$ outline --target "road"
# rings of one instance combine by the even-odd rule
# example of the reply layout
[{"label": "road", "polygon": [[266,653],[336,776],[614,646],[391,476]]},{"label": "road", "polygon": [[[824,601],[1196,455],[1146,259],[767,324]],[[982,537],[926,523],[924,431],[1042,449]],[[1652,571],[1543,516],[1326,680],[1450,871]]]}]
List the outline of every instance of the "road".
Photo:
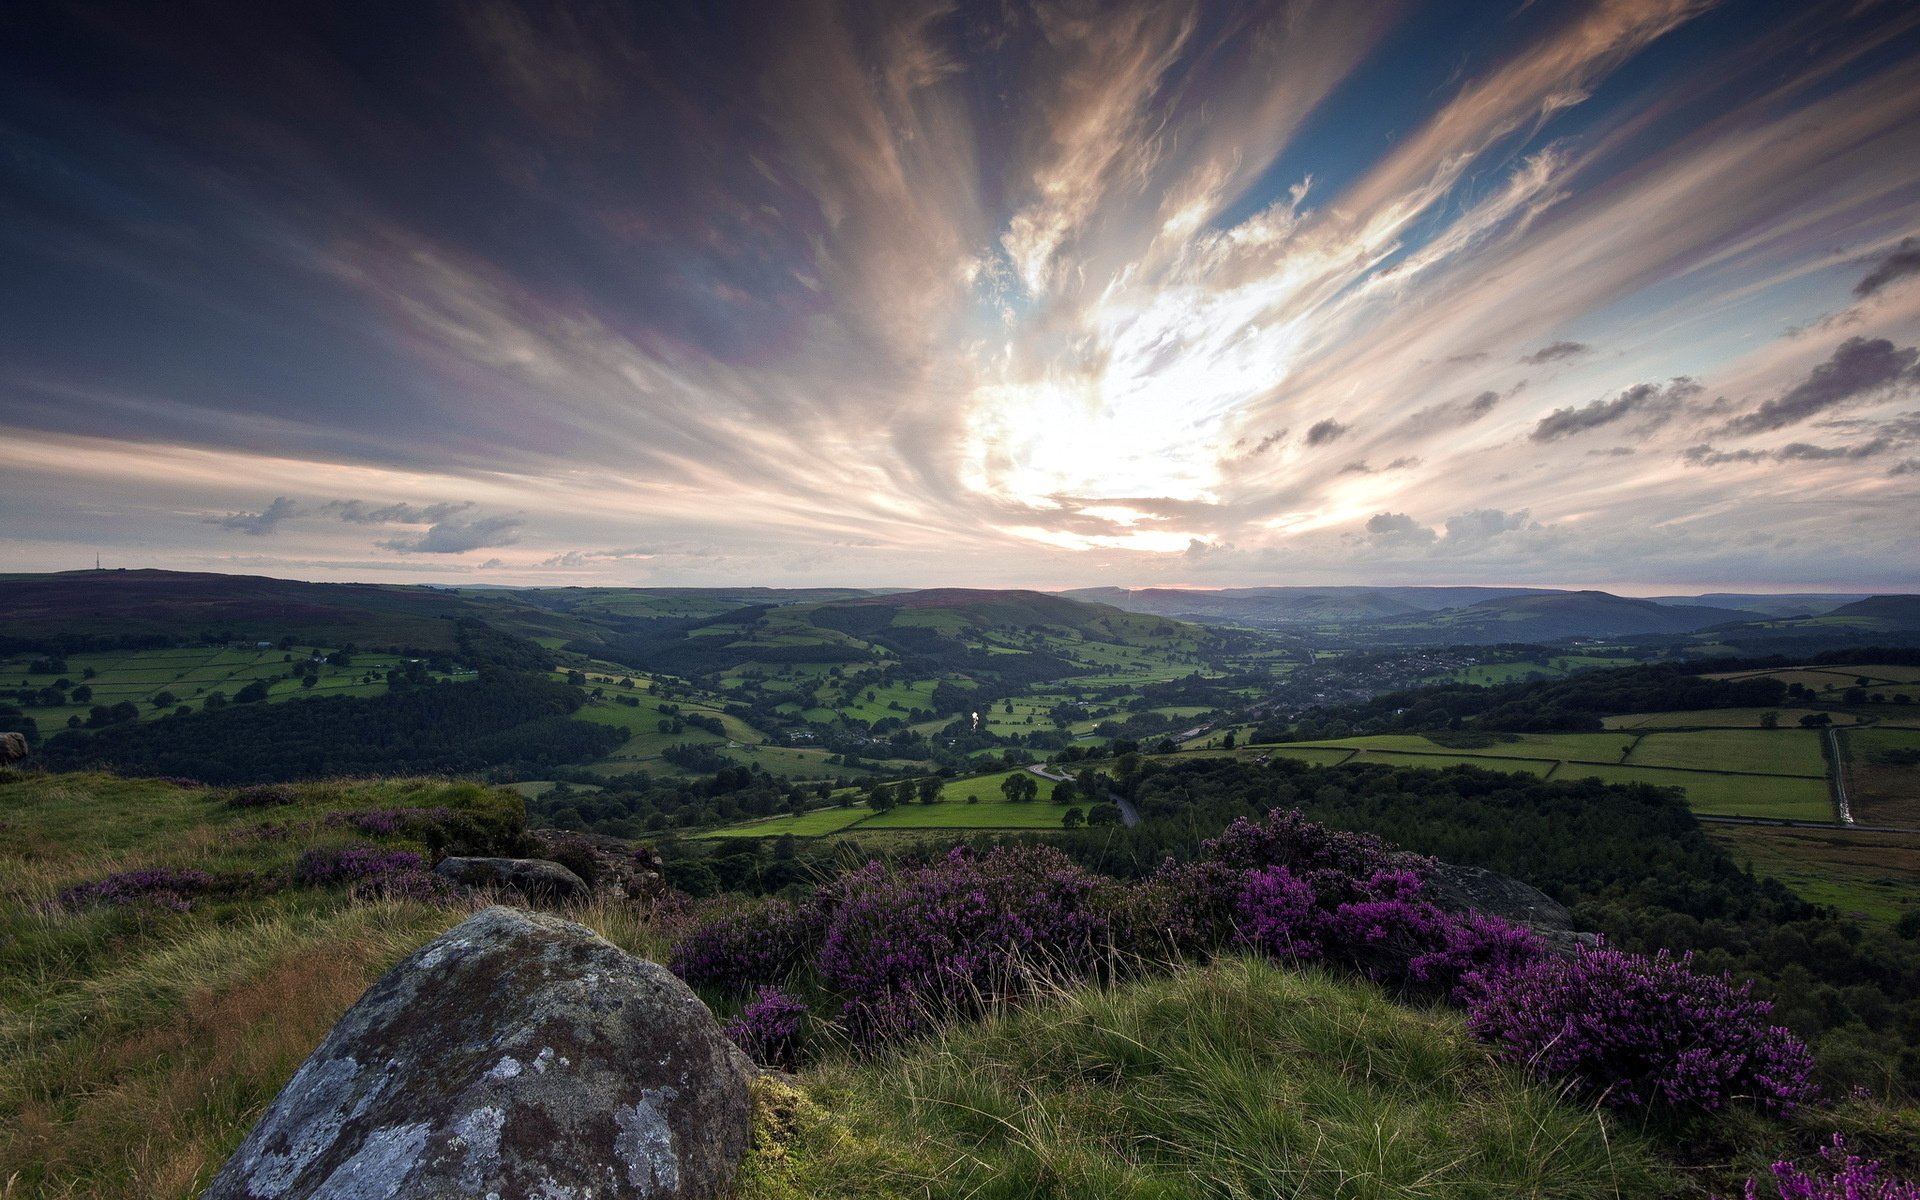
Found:
[{"label": "road", "polygon": [[[1140,819],[1138,812],[1129,799],[1118,793],[1109,791],[1109,800],[1119,809],[1124,825],[1130,827],[1137,825]],[[1055,782],[1064,782],[1071,779],[1072,775],[1051,773],[1038,764],[1029,765],[1027,770],[1040,777]]]},{"label": "road", "polygon": [[1826,732],[1832,769],[1832,787],[1841,824],[1851,827],[1855,825],[1847,792],[1845,762],[1843,758],[1839,730],[1829,726]]}]

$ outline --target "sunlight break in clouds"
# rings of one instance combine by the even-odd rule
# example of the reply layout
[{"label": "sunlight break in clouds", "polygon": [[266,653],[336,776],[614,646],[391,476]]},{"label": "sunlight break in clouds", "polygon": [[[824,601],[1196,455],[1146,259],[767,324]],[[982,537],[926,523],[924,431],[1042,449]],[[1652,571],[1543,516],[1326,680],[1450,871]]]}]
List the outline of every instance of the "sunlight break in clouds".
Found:
[{"label": "sunlight break in clouds", "polygon": [[0,112],[14,144],[50,147],[0,170],[11,212],[0,242],[18,292],[0,379],[10,559],[45,569],[114,545],[155,564],[284,563],[298,573],[451,570],[502,581],[969,583],[1418,581],[1900,583],[1915,574],[1920,318],[1920,18],[1899,5],[1750,14],[1691,0],[1568,0],[1498,12],[1404,4],[1129,2],[787,4],[679,24],[645,8],[502,2],[423,25],[369,25],[370,57],[295,13],[254,12],[211,43],[130,3],[69,34],[196,83],[175,113],[68,57],[21,60],[46,102]]}]

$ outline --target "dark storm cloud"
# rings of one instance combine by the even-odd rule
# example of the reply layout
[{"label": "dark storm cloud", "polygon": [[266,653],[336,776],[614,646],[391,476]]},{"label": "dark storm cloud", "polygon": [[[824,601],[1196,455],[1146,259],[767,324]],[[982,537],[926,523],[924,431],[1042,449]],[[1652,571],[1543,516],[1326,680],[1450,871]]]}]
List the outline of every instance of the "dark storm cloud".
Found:
[{"label": "dark storm cloud", "polygon": [[1329,418],[1316,423],[1309,428],[1305,436],[1306,445],[1317,446],[1333,443],[1349,431],[1349,427],[1333,419]]},{"label": "dark storm cloud", "polygon": [[299,503],[285,496],[274,499],[265,509],[258,513],[235,513],[223,518],[209,519],[209,523],[255,536],[274,534],[282,521],[305,514]]},{"label": "dark storm cloud", "polygon": [[1758,408],[1726,424],[1724,432],[1737,435],[1766,432],[1804,421],[1834,406],[1873,395],[1896,384],[1912,370],[1920,352],[1914,346],[1898,350],[1888,339],[1853,337],[1837,346],[1829,360],[1814,367],[1806,379]]},{"label": "dark storm cloud", "polygon": [[1591,349],[1590,345],[1571,341],[1556,341],[1520,358],[1519,362],[1532,365],[1541,365],[1573,358],[1586,353]]},{"label": "dark storm cloud", "polygon": [[1557,409],[1539,421],[1529,435],[1530,440],[1543,443],[1610,424],[1636,413],[1647,413],[1662,419],[1683,401],[1702,390],[1696,382],[1679,376],[1663,388],[1660,384],[1644,383],[1627,388],[1612,400],[1594,401],[1584,406]]},{"label": "dark storm cloud", "polygon": [[382,548],[405,554],[418,553],[455,554],[483,548],[512,545],[517,541],[519,529],[525,525],[525,519],[515,514],[467,521],[447,520],[433,525],[423,533],[414,537],[402,537],[376,543]]},{"label": "dark storm cloud", "polygon": [[1871,269],[1852,289],[1857,297],[1868,298],[1895,281],[1920,273],[1920,238],[1909,237],[1903,239],[1894,250]]}]

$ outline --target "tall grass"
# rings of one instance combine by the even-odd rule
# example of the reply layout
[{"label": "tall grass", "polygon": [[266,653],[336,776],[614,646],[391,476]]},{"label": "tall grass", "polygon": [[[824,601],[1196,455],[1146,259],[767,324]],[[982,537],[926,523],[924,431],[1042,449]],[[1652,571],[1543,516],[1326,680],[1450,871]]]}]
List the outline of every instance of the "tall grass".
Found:
[{"label": "tall grass", "polygon": [[1076,990],[880,1058],[835,1058],[801,1077],[807,1099],[792,1099],[767,1136],[740,1189],[743,1200],[812,1196],[1155,1198],[1270,1196],[1356,1200],[1501,1197],[1606,1198],[1659,1194],[1667,1183],[1645,1142],[1592,1108],[1576,1105],[1492,1063],[1453,1014],[1394,1006],[1374,988],[1232,958],[1143,983]]},{"label": "tall grass", "polygon": [[[217,794],[102,776],[10,776],[0,781],[0,1198],[136,1200],[196,1196],[299,1064],[364,989],[400,959],[476,908],[355,899],[344,888],[283,890],[252,898],[206,901],[187,914],[111,906],[72,911],[52,902],[70,884],[141,866],[269,871],[285,866],[307,846],[350,840],[354,836],[313,825],[328,808],[433,802],[438,784],[423,780],[302,787],[298,804],[265,812],[225,809]],[[564,911],[632,952],[662,959],[678,927],[630,905],[591,903]],[[280,839],[221,836],[264,820],[307,826],[298,836]]]}]

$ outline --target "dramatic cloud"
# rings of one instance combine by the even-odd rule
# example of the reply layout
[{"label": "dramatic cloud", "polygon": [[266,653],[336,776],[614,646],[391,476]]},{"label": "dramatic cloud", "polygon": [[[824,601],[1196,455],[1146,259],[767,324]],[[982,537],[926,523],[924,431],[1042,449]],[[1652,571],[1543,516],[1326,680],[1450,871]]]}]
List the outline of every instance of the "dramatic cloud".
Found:
[{"label": "dramatic cloud", "polygon": [[1873,295],[1894,282],[1920,273],[1920,238],[1909,237],[1902,240],[1893,252],[1879,262],[1854,286],[1854,296],[1865,298]]},{"label": "dramatic cloud", "polygon": [[467,521],[445,520],[435,524],[418,536],[397,538],[377,543],[380,547],[402,553],[458,554],[477,549],[513,545],[518,539],[518,530],[526,523],[523,517],[509,515]]},{"label": "dramatic cloud", "polygon": [[304,510],[291,498],[282,496],[272,501],[270,505],[259,513],[233,513],[224,518],[213,518],[208,522],[232,530],[236,530],[249,535],[259,536],[275,533],[281,521],[302,515]]},{"label": "dramatic cloud", "polygon": [[1829,360],[1815,367],[1804,380],[1758,408],[1727,423],[1723,430],[1729,434],[1742,435],[1774,430],[1806,420],[1836,406],[1866,398],[1892,387],[1913,368],[1920,351],[1914,347],[1898,349],[1887,338],[1848,338],[1833,353]]},{"label": "dramatic cloud", "polygon": [[1746,8],[1687,0],[1553,0],[1504,6],[1300,4],[1242,0],[710,2],[694,22],[669,5],[487,0],[425,23],[316,3],[175,12],[128,0],[47,9],[0,44],[1,128],[0,306],[0,543],[20,570],[72,565],[101,548],[155,565],[234,570],[235,535],[273,536],[288,570],[332,578],[460,573],[490,582],[1007,584],[1441,580],[1915,583],[1905,416],[1920,291],[1911,285],[1920,176],[1920,64],[1902,5]]},{"label": "dramatic cloud", "polygon": [[1570,341],[1556,341],[1520,358],[1521,364],[1542,365],[1558,361],[1562,361],[1582,356],[1592,348],[1588,345]]},{"label": "dramatic cloud", "polygon": [[1339,439],[1349,431],[1348,427],[1333,419],[1326,419],[1311,425],[1305,436],[1305,443],[1310,446],[1318,446],[1331,443]]},{"label": "dramatic cloud", "polygon": [[1606,401],[1594,401],[1580,408],[1557,409],[1539,421],[1529,435],[1531,441],[1545,442],[1613,423],[1631,415],[1642,413],[1665,415],[1680,402],[1700,392],[1702,388],[1694,381],[1683,377],[1674,379],[1663,389],[1661,385],[1644,383],[1625,389],[1616,398]]}]

